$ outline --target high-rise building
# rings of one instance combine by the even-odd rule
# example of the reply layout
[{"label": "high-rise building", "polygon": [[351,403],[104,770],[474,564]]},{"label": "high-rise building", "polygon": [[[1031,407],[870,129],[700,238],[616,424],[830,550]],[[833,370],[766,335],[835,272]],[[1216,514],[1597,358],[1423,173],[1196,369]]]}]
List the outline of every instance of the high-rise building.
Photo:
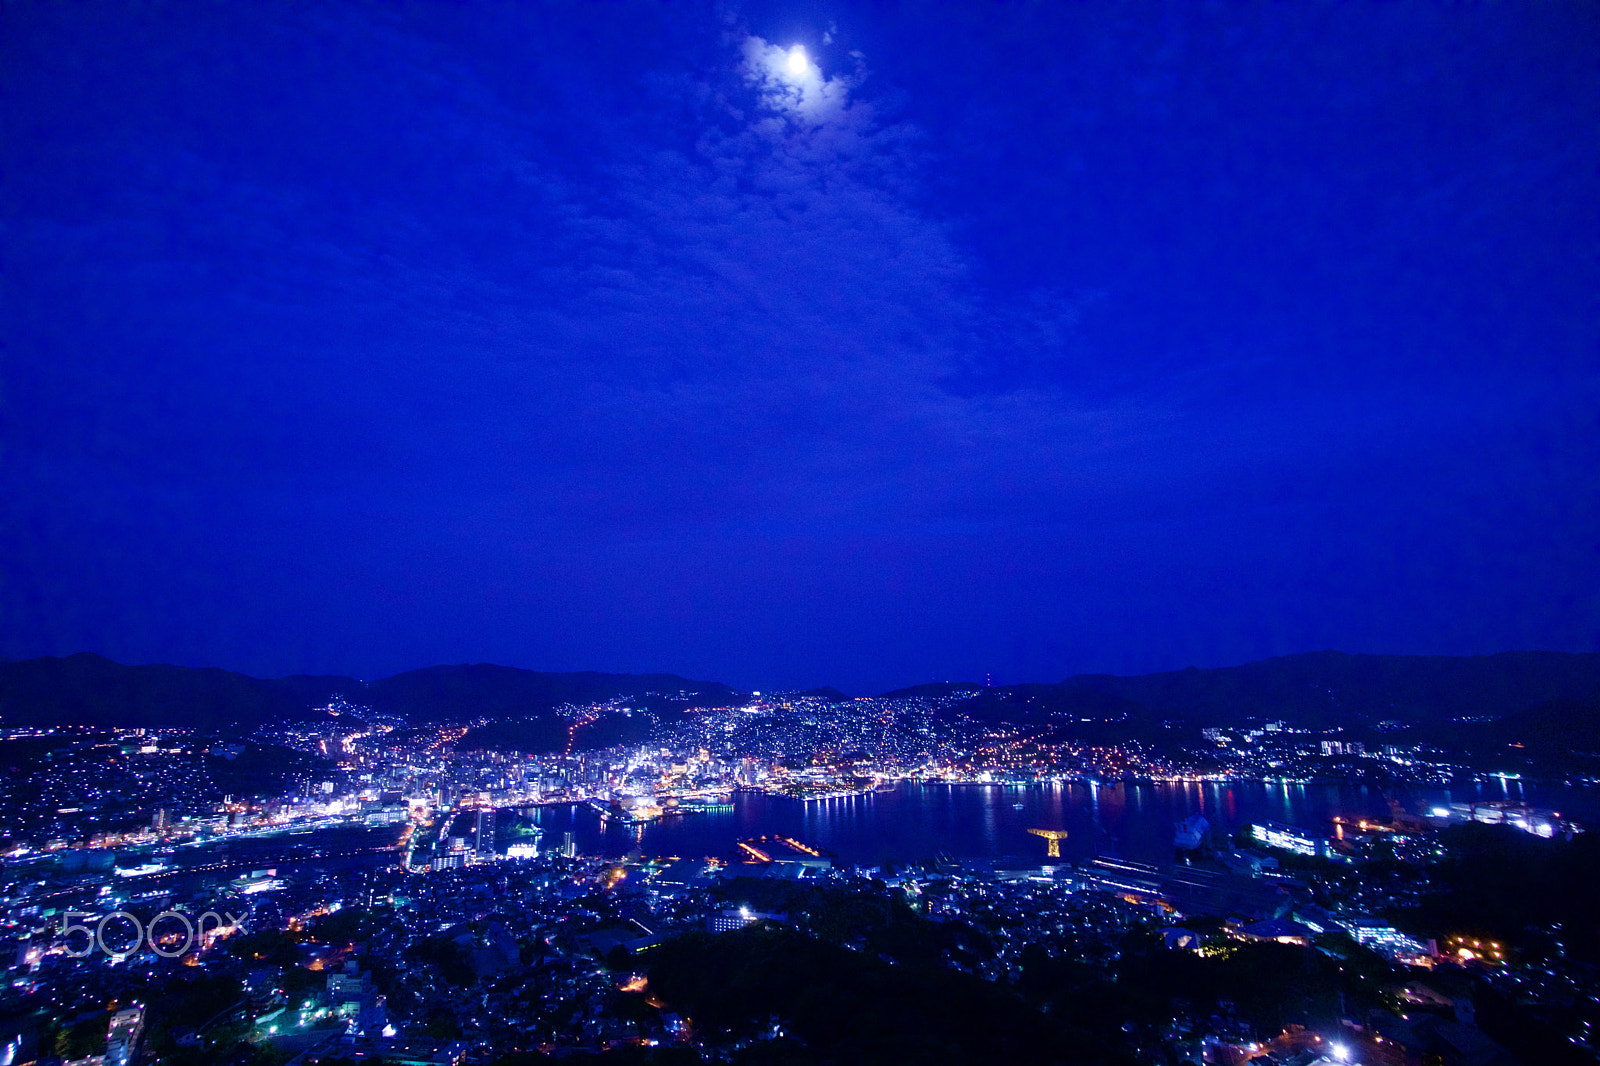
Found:
[{"label": "high-rise building", "polygon": [[474,850],[479,858],[492,858],[495,854],[495,810],[491,807],[482,807],[477,810],[474,834]]}]

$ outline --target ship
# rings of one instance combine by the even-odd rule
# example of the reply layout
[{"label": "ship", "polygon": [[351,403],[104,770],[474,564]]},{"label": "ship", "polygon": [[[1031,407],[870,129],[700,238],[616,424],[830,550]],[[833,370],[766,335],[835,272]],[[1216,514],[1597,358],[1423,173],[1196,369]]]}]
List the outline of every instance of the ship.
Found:
[{"label": "ship", "polygon": [[1174,847],[1179,850],[1191,852],[1201,850],[1211,825],[1203,814],[1197,813],[1182,821],[1174,823]]},{"label": "ship", "polygon": [[664,809],[663,814],[673,814],[710,813],[731,811],[735,808],[730,794],[701,798],[689,798],[681,800],[674,806],[670,806]]}]

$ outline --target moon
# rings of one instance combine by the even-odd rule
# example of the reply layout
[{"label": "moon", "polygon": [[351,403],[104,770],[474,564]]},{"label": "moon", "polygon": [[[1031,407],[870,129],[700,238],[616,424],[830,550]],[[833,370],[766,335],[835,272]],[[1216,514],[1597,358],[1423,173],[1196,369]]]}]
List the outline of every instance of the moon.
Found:
[{"label": "moon", "polygon": [[803,46],[797,44],[789,51],[787,61],[787,70],[790,75],[796,77],[802,76],[807,72],[809,65],[807,57]]}]

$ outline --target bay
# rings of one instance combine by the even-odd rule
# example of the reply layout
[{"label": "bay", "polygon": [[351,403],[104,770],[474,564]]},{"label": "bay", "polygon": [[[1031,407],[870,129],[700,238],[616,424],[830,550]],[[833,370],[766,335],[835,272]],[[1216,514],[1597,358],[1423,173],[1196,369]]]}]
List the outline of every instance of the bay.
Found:
[{"label": "bay", "polygon": [[[525,811],[544,832],[544,849],[559,848],[570,831],[579,854],[619,858],[635,850],[647,857],[727,857],[738,840],[781,833],[833,853],[841,863],[864,865],[923,861],[942,851],[957,857],[1045,857],[1046,841],[1027,832],[1030,827],[1068,831],[1061,845],[1063,859],[1081,861],[1101,855],[1159,864],[1173,861],[1173,823],[1200,812],[1221,834],[1252,822],[1273,821],[1328,836],[1334,816],[1380,818],[1390,815],[1387,797],[1377,787],[1353,783],[1234,782],[1070,783],[1012,786],[901,782],[894,790],[809,803],[755,792],[735,793],[733,810],[668,817],[638,826],[603,820],[583,804],[533,808]],[[1592,827],[1600,810],[1600,789],[1492,779],[1486,782],[1452,789],[1415,790],[1404,797],[1411,812],[1423,814],[1452,802],[1514,801],[1556,810]]]}]

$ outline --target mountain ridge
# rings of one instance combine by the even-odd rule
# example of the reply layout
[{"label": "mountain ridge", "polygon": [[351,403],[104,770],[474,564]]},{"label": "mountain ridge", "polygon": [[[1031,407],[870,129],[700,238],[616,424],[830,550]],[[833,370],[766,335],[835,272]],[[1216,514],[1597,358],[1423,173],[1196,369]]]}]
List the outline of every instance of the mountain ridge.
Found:
[{"label": "mountain ridge", "polygon": [[[1130,729],[1170,720],[1209,725],[1260,717],[1305,727],[1364,726],[1387,720],[1423,727],[1461,721],[1492,720],[1545,706],[1588,705],[1600,699],[1600,653],[1526,651],[1477,656],[1391,656],[1319,651],[1265,659],[1229,667],[1184,669],[1139,675],[1077,674],[1058,682],[991,687],[934,682],[895,690],[879,698],[972,694],[951,706],[950,713],[982,721],[1126,721]],[[694,681],[674,674],[532,671],[486,663],[427,666],[370,681],[335,675],[295,675],[264,680],[214,667],[192,668],[161,664],[128,666],[86,651],[72,656],[0,661],[0,723],[16,726],[59,725],[225,727],[310,719],[336,695],[375,712],[420,723],[480,718],[544,722],[560,704],[625,700],[629,705],[672,716],[690,704],[727,705],[745,698],[743,693],[719,682]],[[810,693],[842,699],[837,689],[819,688]]]},{"label": "mountain ridge", "polygon": [[1259,660],[1234,666],[1205,669],[1193,668],[1133,676],[1080,675],[1062,682],[1062,686],[1099,691],[1145,705],[1158,712],[1232,720],[1248,717],[1284,720],[1300,726],[1322,727],[1388,720],[1428,726],[1460,718],[1497,717],[1552,700],[1588,700],[1600,695],[1600,654],[1517,650],[1477,656],[1406,656],[1317,651]]},{"label": "mountain ridge", "polygon": [[368,682],[340,675],[296,675],[265,680],[215,667],[190,668],[166,664],[124,665],[94,653],[82,652],[69,656],[0,662],[0,726],[84,725],[106,727],[236,728],[271,721],[305,721],[319,717],[318,709],[337,697],[380,714],[422,722],[478,717],[537,717],[566,702],[599,702],[618,697],[637,697],[641,705],[679,703],[678,691],[725,701],[739,697],[738,692],[720,683],[695,681],[668,674],[545,673],[489,664],[461,664],[424,667]]}]

